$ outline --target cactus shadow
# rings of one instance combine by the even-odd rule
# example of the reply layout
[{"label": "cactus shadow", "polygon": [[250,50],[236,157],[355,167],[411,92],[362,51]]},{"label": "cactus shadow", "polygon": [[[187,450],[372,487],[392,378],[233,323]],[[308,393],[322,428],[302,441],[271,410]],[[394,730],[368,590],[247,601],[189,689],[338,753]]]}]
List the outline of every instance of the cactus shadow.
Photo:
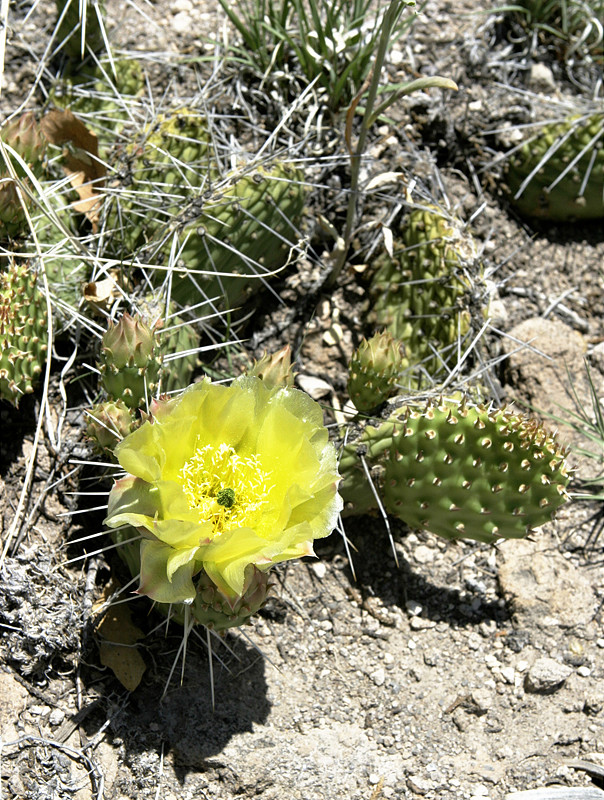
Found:
[{"label": "cactus shadow", "polygon": [[[445,565],[422,564],[412,565],[407,561],[398,547],[398,568],[394,560],[390,540],[385,530],[383,520],[370,517],[357,517],[345,519],[345,530],[355,550],[352,554],[356,577],[355,581],[349,568],[347,570],[351,585],[357,587],[366,599],[372,596],[379,598],[385,606],[397,606],[405,611],[407,602],[411,601],[422,606],[421,616],[436,622],[443,621],[455,627],[475,626],[492,620],[500,624],[510,619],[510,612],[496,599],[492,599],[472,586],[461,576],[460,568],[463,563],[455,564],[456,559],[452,559]],[[404,523],[390,519],[394,542],[401,542],[410,531]],[[494,574],[490,581],[497,581]]]},{"label": "cactus shadow", "polygon": [[19,458],[23,450],[23,441],[26,435],[33,435],[36,424],[35,406],[36,402],[34,395],[26,395],[21,400],[18,408],[13,407],[8,401],[0,400],[0,429],[4,432],[0,437],[0,476],[4,478],[9,473],[12,466]]},{"label": "cactus shadow", "polygon": [[[113,718],[113,734],[122,739],[128,760],[143,760],[150,751],[170,759],[177,779],[183,784],[189,773],[227,768],[229,764],[220,760],[220,755],[232,737],[240,733],[253,731],[253,726],[266,722],[271,706],[267,694],[264,657],[238,634],[228,634],[226,638],[227,649],[212,636],[215,656],[213,662],[215,707],[213,708],[207,649],[199,642],[189,642],[183,679],[180,683],[180,662],[163,697],[170,666],[180,641],[174,635],[163,641],[162,651],[154,652],[155,672],[154,679],[144,678],[138,689],[130,695],[129,703]],[[157,650],[152,641],[150,650]],[[201,629],[201,634],[205,639],[205,630]]]}]

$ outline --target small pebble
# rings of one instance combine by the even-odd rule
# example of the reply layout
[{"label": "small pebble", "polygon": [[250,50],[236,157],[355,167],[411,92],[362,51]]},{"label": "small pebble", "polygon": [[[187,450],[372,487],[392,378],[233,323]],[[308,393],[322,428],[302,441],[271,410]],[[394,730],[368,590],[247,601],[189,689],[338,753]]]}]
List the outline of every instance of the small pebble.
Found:
[{"label": "small pebble", "polygon": [[369,675],[371,679],[374,683],[378,687],[383,685],[385,681],[385,671],[383,668],[379,668]]},{"label": "small pebble", "polygon": [[59,726],[64,721],[65,717],[65,712],[58,708],[54,708],[51,712],[49,716],[49,724],[53,727]]},{"label": "small pebble", "polygon": [[311,567],[317,578],[322,579],[325,577],[327,570],[325,563],[321,562],[316,562],[311,565]]},{"label": "small pebble", "polygon": [[413,616],[417,616],[421,614],[423,609],[423,606],[417,602],[413,600],[408,600],[405,605],[407,610],[409,614]]},{"label": "small pebble", "polygon": [[589,667],[585,666],[581,666],[577,668],[577,674],[581,676],[582,677],[590,677],[591,673],[591,669]]}]

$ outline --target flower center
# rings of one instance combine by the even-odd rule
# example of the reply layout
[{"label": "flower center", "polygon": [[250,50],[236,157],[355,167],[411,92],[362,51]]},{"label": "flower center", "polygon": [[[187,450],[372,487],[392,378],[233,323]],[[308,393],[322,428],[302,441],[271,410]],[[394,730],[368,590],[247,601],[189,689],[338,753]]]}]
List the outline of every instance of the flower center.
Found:
[{"label": "flower center", "polygon": [[272,487],[268,485],[269,474],[262,470],[259,457],[255,455],[242,457],[229,445],[224,443],[217,446],[207,445],[196,449],[195,453],[184,465],[179,474],[190,507],[199,510],[200,520],[213,522],[215,534],[219,534],[226,530],[239,527],[253,527],[267,502],[267,495]]}]

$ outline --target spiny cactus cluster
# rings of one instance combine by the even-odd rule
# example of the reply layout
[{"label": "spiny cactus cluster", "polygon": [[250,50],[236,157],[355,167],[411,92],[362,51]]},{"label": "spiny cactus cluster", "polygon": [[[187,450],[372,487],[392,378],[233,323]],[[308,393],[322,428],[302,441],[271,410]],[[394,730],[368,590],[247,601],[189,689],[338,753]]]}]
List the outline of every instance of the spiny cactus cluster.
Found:
[{"label": "spiny cactus cluster", "polygon": [[580,219],[604,219],[604,111],[586,116],[574,116],[562,122],[555,122],[544,125],[535,136],[520,147],[508,160],[504,177],[511,202],[521,215],[549,220],[567,222]]},{"label": "spiny cactus cluster", "polygon": [[370,317],[377,328],[384,328],[403,344],[405,356],[405,382],[409,389],[429,385],[455,363],[459,342],[468,333],[472,320],[471,308],[474,294],[479,294],[481,289],[482,269],[476,246],[470,234],[458,220],[450,219],[434,206],[413,210],[405,223],[399,239],[395,240],[393,255],[384,252],[378,259],[370,290],[374,302]]},{"label": "spiny cactus cluster", "polygon": [[49,94],[49,101],[55,106],[69,110],[85,119],[87,125],[108,144],[115,143],[115,137],[128,121],[131,106],[135,107],[135,100],[143,93],[145,86],[143,70],[139,60],[123,58],[110,60],[105,58],[96,63],[86,63],[71,74],[66,75],[54,84]]},{"label": "spiny cactus cluster", "polygon": [[425,529],[449,539],[466,538],[490,543],[500,538],[520,538],[553,518],[555,512],[567,499],[566,487],[570,477],[566,449],[536,420],[510,409],[467,404],[464,400],[441,400],[422,406],[406,405],[379,426],[366,425],[355,442],[346,445],[339,465],[344,478],[341,488],[342,496],[356,511],[376,508],[373,492],[368,484],[363,459],[382,497],[386,510],[415,528]]},{"label": "spiny cactus cluster", "polygon": [[37,284],[37,276],[26,262],[19,262],[12,260],[6,271],[0,274],[0,398],[7,400],[17,407],[23,395],[33,392],[47,359],[48,339],[46,301]]}]

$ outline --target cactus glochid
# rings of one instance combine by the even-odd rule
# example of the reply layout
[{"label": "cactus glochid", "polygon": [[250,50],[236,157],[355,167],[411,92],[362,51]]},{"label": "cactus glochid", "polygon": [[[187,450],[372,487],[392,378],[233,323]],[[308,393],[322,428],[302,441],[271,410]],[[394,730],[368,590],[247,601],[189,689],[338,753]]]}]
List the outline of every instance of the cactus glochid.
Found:
[{"label": "cactus glochid", "polygon": [[575,219],[604,219],[604,111],[586,116],[570,118],[562,122],[554,122],[544,125],[536,136],[528,141],[511,156],[506,166],[504,178],[511,202],[521,215],[559,221],[571,221]]},{"label": "cactus glochid", "polygon": [[37,277],[28,264],[14,262],[9,265],[8,270],[0,275],[0,398],[7,400],[17,406],[21,397],[33,391],[47,357],[48,341],[46,300],[37,285]]},{"label": "cactus glochid", "polygon": [[566,461],[567,451],[535,420],[512,410],[442,400],[424,407],[405,406],[378,428],[367,426],[357,441],[345,447],[339,467],[343,476],[341,494],[361,512],[375,504],[367,487],[361,456],[372,469],[387,511],[413,527],[427,530],[449,539],[465,538],[488,542],[503,538],[521,538],[552,518],[557,508],[567,500],[566,488],[571,472]]}]

